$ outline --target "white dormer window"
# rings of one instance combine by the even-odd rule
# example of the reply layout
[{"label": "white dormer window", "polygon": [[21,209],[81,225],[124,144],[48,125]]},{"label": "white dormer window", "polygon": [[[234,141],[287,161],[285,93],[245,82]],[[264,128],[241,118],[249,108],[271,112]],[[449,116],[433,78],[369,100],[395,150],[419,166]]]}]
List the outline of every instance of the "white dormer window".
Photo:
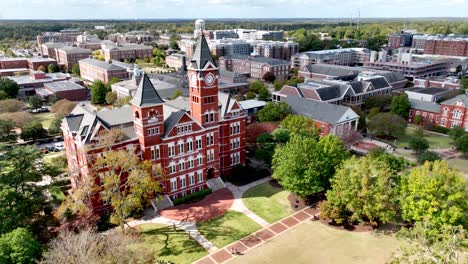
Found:
[{"label": "white dormer window", "polygon": [[462,100],[458,100],[456,103],[457,106],[463,106],[464,107],[465,106]]}]

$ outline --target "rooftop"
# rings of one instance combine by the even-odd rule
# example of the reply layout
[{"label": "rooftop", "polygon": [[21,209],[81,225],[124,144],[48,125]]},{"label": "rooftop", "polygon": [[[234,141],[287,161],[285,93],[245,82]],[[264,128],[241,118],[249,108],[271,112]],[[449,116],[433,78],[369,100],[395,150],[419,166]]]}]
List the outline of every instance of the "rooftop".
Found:
[{"label": "rooftop", "polygon": [[428,112],[439,113],[440,111],[441,106],[439,104],[431,102],[424,101],[420,100],[410,99],[411,107],[412,108],[418,110],[426,111]]},{"label": "rooftop", "polygon": [[418,93],[422,94],[433,95],[443,94],[451,91],[451,90],[444,88],[429,88],[413,87],[415,88],[410,88],[405,91],[410,92]]},{"label": "rooftop", "polygon": [[111,62],[107,62],[91,58],[85,58],[87,59],[80,60],[79,63],[83,63],[91,65],[105,70],[108,71],[124,70],[126,69],[122,67],[115,64]]},{"label": "rooftop", "polygon": [[64,51],[67,54],[81,54],[86,53],[91,54],[92,50],[88,49],[81,48],[79,47],[67,46],[63,46],[57,49],[60,51]]},{"label": "rooftop", "polygon": [[73,81],[67,80],[64,81],[62,81],[52,82],[44,84],[44,87],[53,90],[54,92],[67,91],[72,90],[76,90],[87,89]]},{"label": "rooftop", "polygon": [[227,56],[224,58],[228,58],[240,60],[248,60],[253,62],[269,64],[270,65],[284,65],[284,64],[288,65],[291,63],[288,61],[278,59],[260,56],[237,55],[229,55],[231,56]]},{"label": "rooftop", "polygon": [[241,107],[245,110],[254,108],[263,107],[267,104],[266,103],[265,101],[261,101],[253,99],[249,100],[247,100],[238,102]]}]

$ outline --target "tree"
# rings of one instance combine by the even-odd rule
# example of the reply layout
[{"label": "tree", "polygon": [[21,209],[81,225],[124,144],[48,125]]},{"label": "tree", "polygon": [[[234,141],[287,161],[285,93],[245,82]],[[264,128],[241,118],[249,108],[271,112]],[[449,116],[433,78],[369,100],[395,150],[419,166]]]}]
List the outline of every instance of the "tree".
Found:
[{"label": "tree", "polygon": [[130,101],[133,98],[130,96],[125,96],[127,97],[122,97],[118,98],[114,104],[117,107],[121,107],[125,105],[128,105]]},{"label": "tree", "polygon": [[0,90],[0,100],[3,100],[8,99],[8,95],[2,90]]},{"label": "tree", "polygon": [[267,71],[269,72],[267,72],[263,75],[262,79],[267,82],[272,83],[276,80],[276,75],[275,77],[274,73]]},{"label": "tree", "polygon": [[408,117],[411,104],[406,93],[402,93],[401,95],[392,97],[391,106],[391,112],[405,118]]},{"label": "tree", "polygon": [[329,218],[338,223],[358,221],[359,223],[369,222],[374,226],[391,221],[396,218],[398,189],[393,179],[394,175],[385,163],[377,162],[370,157],[357,158],[353,157],[351,159],[344,161],[342,165],[331,180],[331,189],[326,193],[327,201],[321,207],[323,217]]},{"label": "tree", "polygon": [[422,116],[421,115],[417,115],[414,117],[414,121],[417,125],[421,125],[421,124],[423,121],[424,120]]},{"label": "tree", "polygon": [[282,128],[276,128],[272,133],[272,135],[275,141],[282,143],[287,143],[285,142],[289,141],[290,135],[290,131],[286,129]]},{"label": "tree", "polygon": [[14,99],[7,99],[5,100],[1,100],[0,103],[0,113],[11,112],[17,112],[22,110],[25,106],[25,104],[21,101]]},{"label": "tree", "polygon": [[468,155],[468,134],[465,133],[464,135],[456,139],[455,144],[456,149],[462,152],[465,156]]},{"label": "tree", "polygon": [[413,137],[408,141],[409,148],[416,152],[418,154],[420,154],[425,151],[429,148],[429,144],[428,140],[423,137]]},{"label": "tree", "polygon": [[380,109],[378,107],[374,107],[372,108],[371,108],[367,116],[370,119],[374,118],[374,117],[380,113]]},{"label": "tree", "polygon": [[49,246],[51,248],[45,253],[41,262],[43,264],[70,263],[155,263],[152,254],[144,250],[129,250],[127,246],[139,241],[133,236],[125,235],[111,230],[108,235],[101,234],[88,227],[82,230],[78,233],[71,231],[62,231],[57,238],[52,241]]},{"label": "tree", "polygon": [[259,99],[263,101],[267,101],[271,99],[271,95],[267,88],[266,87],[262,87],[258,92]]},{"label": "tree", "polygon": [[56,114],[56,116],[63,117],[71,113],[72,110],[76,107],[77,103],[64,99],[58,101],[51,106],[51,112],[52,112]]},{"label": "tree", "polygon": [[110,91],[106,93],[106,95],[105,99],[106,103],[111,105],[114,104],[117,99],[117,93],[115,92]]},{"label": "tree", "polygon": [[248,91],[246,94],[246,99],[255,99],[256,97],[256,93],[252,91]]},{"label": "tree", "polygon": [[466,91],[468,88],[468,78],[466,77],[462,77],[460,81],[461,87],[460,87],[462,91]]},{"label": "tree", "polygon": [[26,112],[16,112],[12,113],[8,113],[0,114],[0,120],[5,120],[12,121],[14,122],[16,127],[22,128],[24,125],[33,121],[33,118],[31,114]]},{"label": "tree", "polygon": [[58,68],[55,64],[49,64],[48,67],[48,71],[49,73],[53,73],[58,72],[59,69]]},{"label": "tree", "polygon": [[450,137],[454,142],[459,138],[464,135],[465,135],[466,132],[465,131],[462,127],[458,126],[455,127],[451,129],[450,130],[448,134]]},{"label": "tree", "polygon": [[78,64],[73,64],[72,68],[71,70],[73,75],[78,76],[80,76],[80,68]]},{"label": "tree", "polygon": [[40,244],[29,231],[23,228],[18,228],[10,232],[5,234],[0,237],[0,263],[23,263],[25,264],[30,263],[36,263],[36,259],[40,258],[42,249]]},{"label": "tree", "polygon": [[15,82],[14,81],[7,78],[0,78],[0,91],[3,91],[8,97],[9,98],[15,98],[19,89],[19,85]]},{"label": "tree", "polygon": [[280,126],[288,131],[292,134],[294,133],[315,138],[318,138],[319,133],[316,124],[309,118],[304,116],[296,115],[291,114],[287,116],[281,121]]},{"label": "tree", "polygon": [[46,66],[41,65],[36,69],[39,71],[41,71],[45,73],[47,70],[45,67]]},{"label": "tree", "polygon": [[43,126],[41,122],[37,121],[33,121],[23,126],[21,134],[20,137],[24,140],[31,140],[35,141],[39,139],[43,138],[47,136],[47,130],[43,128]]},{"label": "tree", "polygon": [[437,161],[433,162],[427,162],[422,166],[413,168],[409,175],[402,176],[401,193],[402,194],[401,203],[402,216],[403,220],[410,222],[427,221],[438,227],[445,225],[466,225],[466,213],[468,209],[468,204],[467,181],[462,177],[458,171],[451,170],[446,161]]},{"label": "tree", "polygon": [[441,228],[435,226],[429,222],[417,222],[414,227],[408,229],[403,227],[397,235],[400,238],[407,242],[401,247],[400,254],[392,259],[391,263],[459,263],[463,258],[463,253],[465,250],[468,243],[468,235],[466,230],[461,226],[445,226]]},{"label": "tree", "polygon": [[283,119],[290,113],[291,113],[291,109],[286,103],[280,102],[276,103],[274,102],[270,102],[265,105],[265,107],[258,112],[258,118],[260,122],[277,121],[279,121]]},{"label": "tree", "polygon": [[28,98],[30,99],[28,101],[29,105],[32,109],[36,109],[41,108],[43,104],[41,98],[39,96],[35,95]]},{"label": "tree", "polygon": [[[139,157],[132,151],[118,150],[109,150],[104,157],[99,157],[96,162],[95,167],[100,168],[105,165],[108,169],[105,174],[101,199],[110,203],[113,208],[110,218],[111,223],[119,225],[123,231],[126,219],[134,210],[142,209],[147,200],[160,191],[159,183],[155,179],[151,171],[153,169],[150,161],[141,161]],[[155,173],[162,176],[163,171],[159,167]],[[111,142],[114,142],[112,133],[104,136],[109,136]]]},{"label": "tree", "polygon": [[249,91],[252,91],[258,94],[259,93],[261,89],[266,88],[263,82],[259,80],[252,82],[249,86]]},{"label": "tree", "polygon": [[368,156],[370,156],[373,160],[377,162],[381,162],[387,165],[387,166],[395,175],[402,171],[408,166],[408,162],[404,158],[400,157],[397,157],[391,154],[386,152],[384,148],[378,147],[370,151]]},{"label": "tree", "polygon": [[179,97],[182,96],[182,92],[180,90],[176,90],[171,98],[173,100],[174,100]]},{"label": "tree", "polygon": [[98,80],[91,85],[91,100],[93,104],[104,104],[106,95],[110,90],[102,81]]},{"label": "tree", "polygon": [[372,96],[366,99],[364,103],[364,105],[365,109],[369,109],[368,110],[372,108],[377,107],[382,111],[388,110],[390,108],[392,100],[392,96],[386,95],[375,95],[377,96]]},{"label": "tree", "polygon": [[428,161],[431,162],[438,160],[441,160],[441,158],[439,154],[435,152],[431,151],[423,151],[425,152],[420,153],[417,158],[418,159],[418,163],[423,164]]},{"label": "tree", "polygon": [[405,120],[401,117],[395,114],[391,113],[380,113],[373,118],[369,121],[368,128],[371,133],[376,136],[382,136],[386,138],[397,138],[404,135],[407,124]]},{"label": "tree", "polygon": [[336,167],[344,160],[348,157],[348,152],[344,150],[344,144],[337,138],[331,135],[322,138],[318,141],[314,138],[293,134],[288,142],[284,145],[278,145],[273,156],[273,178],[277,180],[282,187],[294,193],[303,198],[323,192],[327,190],[329,186],[329,179],[334,175]]},{"label": "tree", "polygon": [[171,41],[170,39],[169,48],[174,50],[178,50],[180,49],[176,39],[172,39]]},{"label": "tree", "polygon": [[280,91],[283,87],[285,84],[285,82],[281,80],[275,80],[274,83],[274,90],[276,91]]},{"label": "tree", "polygon": [[0,142],[7,142],[16,141],[17,137],[17,135],[14,129],[15,129],[15,124],[13,121],[9,120],[0,120]]},{"label": "tree", "polygon": [[61,125],[63,117],[58,116],[54,118],[50,125],[48,129],[48,134],[52,135],[56,135],[61,133],[62,132],[61,127]]},{"label": "tree", "polygon": [[108,85],[109,86],[110,86],[114,84],[118,83],[122,81],[122,79],[115,77],[113,77],[109,80]]}]

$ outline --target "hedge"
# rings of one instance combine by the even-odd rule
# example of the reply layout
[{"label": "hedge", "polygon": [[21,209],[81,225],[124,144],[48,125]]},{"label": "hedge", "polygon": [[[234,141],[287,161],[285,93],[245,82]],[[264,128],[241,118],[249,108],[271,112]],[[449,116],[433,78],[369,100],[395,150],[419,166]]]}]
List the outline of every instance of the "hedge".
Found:
[{"label": "hedge", "polygon": [[181,204],[189,202],[196,200],[200,200],[199,199],[204,197],[209,194],[213,191],[209,188],[202,190],[176,199],[173,201],[173,205],[175,206]]},{"label": "hedge", "polygon": [[445,127],[439,126],[431,126],[433,127],[428,127],[428,130],[435,132],[445,134],[449,134],[447,133],[451,130],[450,129]]}]

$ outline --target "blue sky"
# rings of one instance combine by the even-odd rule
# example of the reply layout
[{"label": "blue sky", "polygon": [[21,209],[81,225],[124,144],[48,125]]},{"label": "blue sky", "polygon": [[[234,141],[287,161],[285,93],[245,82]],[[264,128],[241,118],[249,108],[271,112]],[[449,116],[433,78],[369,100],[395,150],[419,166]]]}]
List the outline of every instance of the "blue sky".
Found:
[{"label": "blue sky", "polygon": [[344,0],[0,0],[0,17],[4,19],[107,19],[111,18],[120,19],[146,18],[153,19],[178,18],[291,18],[349,17],[353,14],[357,16],[357,11],[360,5],[361,17],[468,17],[468,0],[360,0]]}]

